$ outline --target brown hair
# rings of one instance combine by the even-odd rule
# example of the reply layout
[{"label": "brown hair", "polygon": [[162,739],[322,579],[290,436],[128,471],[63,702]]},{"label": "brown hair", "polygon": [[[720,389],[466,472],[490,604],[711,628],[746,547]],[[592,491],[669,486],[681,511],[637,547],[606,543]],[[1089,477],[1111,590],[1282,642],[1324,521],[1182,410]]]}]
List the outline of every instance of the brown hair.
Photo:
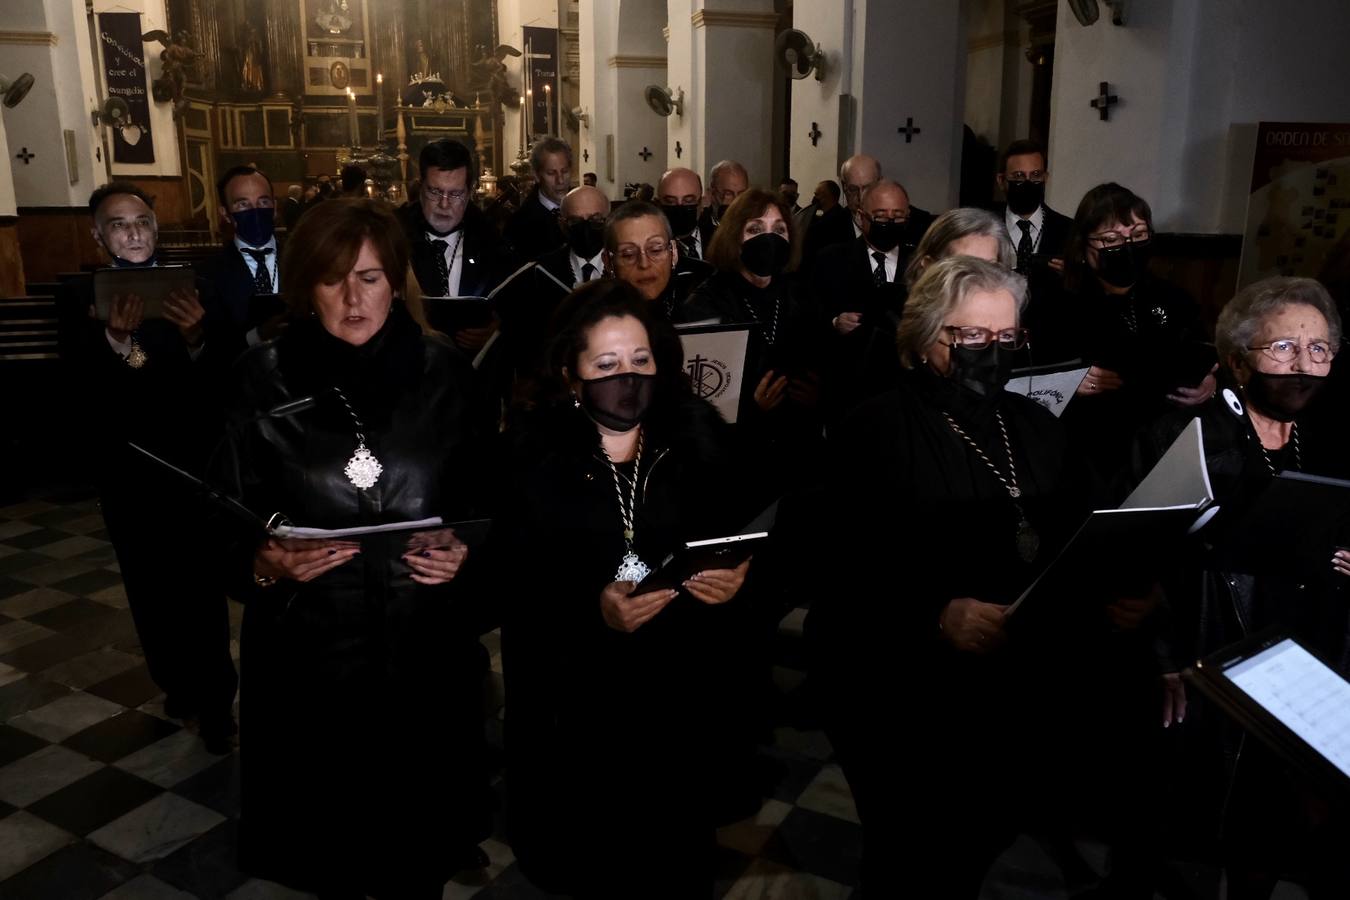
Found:
[{"label": "brown hair", "polygon": [[428,330],[419,292],[407,290],[417,282],[409,277],[410,252],[403,231],[392,211],[383,203],[369,199],[344,198],[326,201],[311,208],[300,220],[287,241],[281,273],[281,288],[290,316],[298,319],[314,311],[314,289],[322,282],[344,277],[351,271],[364,243],[370,242],[396,298],[402,298],[409,313],[424,331]]},{"label": "brown hair", "polygon": [[742,236],[747,221],[760,217],[771,206],[777,209],[784,220],[788,230],[788,239],[792,247],[792,254],[786,270],[790,271],[795,268],[799,258],[798,234],[794,217],[779,194],[752,187],[740,195],[727,209],[706,249],[705,259],[719,271],[730,272],[739,271]]}]

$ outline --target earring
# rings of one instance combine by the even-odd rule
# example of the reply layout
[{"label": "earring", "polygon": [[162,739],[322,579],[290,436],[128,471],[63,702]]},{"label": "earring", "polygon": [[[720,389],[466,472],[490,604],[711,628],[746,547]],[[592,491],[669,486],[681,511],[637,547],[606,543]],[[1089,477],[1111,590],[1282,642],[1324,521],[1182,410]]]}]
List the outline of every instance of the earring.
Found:
[{"label": "earring", "polygon": [[571,391],[571,395],[574,408],[580,409],[581,405],[578,397],[575,391]]}]

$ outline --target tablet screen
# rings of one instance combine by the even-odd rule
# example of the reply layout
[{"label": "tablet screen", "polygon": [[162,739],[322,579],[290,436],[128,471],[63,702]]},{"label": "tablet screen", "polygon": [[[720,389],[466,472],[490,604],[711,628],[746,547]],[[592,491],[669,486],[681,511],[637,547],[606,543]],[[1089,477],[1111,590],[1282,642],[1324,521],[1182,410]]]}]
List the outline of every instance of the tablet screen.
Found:
[{"label": "tablet screen", "polygon": [[1228,680],[1320,754],[1343,773],[1350,777],[1350,684],[1295,641],[1286,638],[1250,657],[1225,668],[1223,673]]}]

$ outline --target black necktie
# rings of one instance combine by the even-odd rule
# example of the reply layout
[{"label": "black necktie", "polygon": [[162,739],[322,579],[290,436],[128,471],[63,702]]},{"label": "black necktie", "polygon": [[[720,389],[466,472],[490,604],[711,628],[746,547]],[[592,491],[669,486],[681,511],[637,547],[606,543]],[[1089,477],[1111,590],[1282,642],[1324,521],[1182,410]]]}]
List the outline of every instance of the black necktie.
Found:
[{"label": "black necktie", "polygon": [[1016,248],[1017,261],[1016,266],[1016,271],[1025,275],[1029,268],[1034,249],[1031,234],[1031,221],[1019,218],[1017,224],[1022,233]]},{"label": "black necktie", "polygon": [[681,245],[686,257],[695,260],[699,260],[700,256],[697,247],[697,240],[696,236],[692,235]]},{"label": "black necktie", "polygon": [[888,284],[888,280],[885,266],[886,254],[880,251],[874,251],[872,255],[876,262],[876,266],[874,272],[874,282],[879,287]]},{"label": "black necktie", "polygon": [[581,279],[582,283],[590,282],[597,268],[591,262],[585,262],[581,268]]},{"label": "black necktie", "polygon": [[427,240],[435,252],[435,258],[438,275],[440,282],[440,287],[437,296],[448,296],[449,290],[449,269],[445,256],[445,252],[448,246],[448,242],[444,240]]},{"label": "black necktie", "polygon": [[266,257],[273,252],[271,248],[258,249],[242,248],[244,252],[253,258],[256,264],[253,281],[253,295],[274,293],[271,277],[266,264]]}]

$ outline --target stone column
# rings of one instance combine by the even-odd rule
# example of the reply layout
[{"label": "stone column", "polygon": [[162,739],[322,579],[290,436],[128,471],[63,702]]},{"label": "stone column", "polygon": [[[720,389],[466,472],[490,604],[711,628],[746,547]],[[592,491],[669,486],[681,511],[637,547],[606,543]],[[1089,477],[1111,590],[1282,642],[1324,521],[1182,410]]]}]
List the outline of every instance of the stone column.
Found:
[{"label": "stone column", "polygon": [[[686,92],[694,119],[691,131],[695,159],[706,182],[707,169],[722,159],[735,159],[747,167],[752,185],[767,185],[772,175],[774,79],[780,76],[775,72],[772,51],[778,19],[771,0],[742,3],[731,9],[695,0],[690,20],[694,30],[692,50],[693,89]],[[686,23],[671,21],[672,44],[676,29],[689,27]]]}]

